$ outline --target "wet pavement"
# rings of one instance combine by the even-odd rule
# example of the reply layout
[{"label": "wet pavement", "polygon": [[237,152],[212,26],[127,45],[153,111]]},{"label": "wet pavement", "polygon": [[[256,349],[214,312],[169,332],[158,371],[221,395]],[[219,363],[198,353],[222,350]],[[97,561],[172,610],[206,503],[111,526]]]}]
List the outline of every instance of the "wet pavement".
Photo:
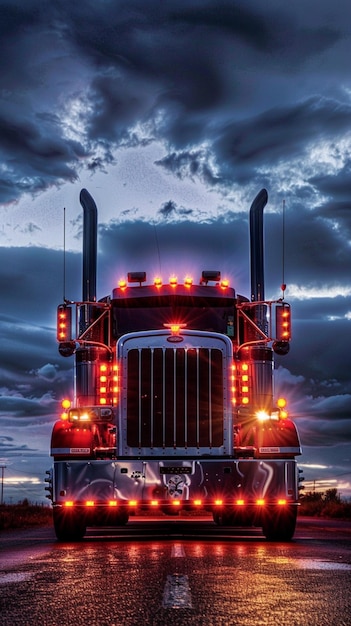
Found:
[{"label": "wet pavement", "polygon": [[55,542],[51,529],[18,534],[0,542],[2,550],[0,557],[0,624],[5,626],[59,626],[72,625],[127,626],[160,625],[250,626],[351,626],[351,537],[347,527],[299,527],[293,543],[269,543],[255,531],[239,533],[235,536],[209,537],[210,531],[199,524],[191,526],[191,530],[179,532],[172,523],[167,534],[162,525],[152,524],[153,534],[147,537],[142,531],[142,524],[136,522],[130,531],[131,537],[111,536],[111,532],[91,531],[83,542],[68,544]]}]

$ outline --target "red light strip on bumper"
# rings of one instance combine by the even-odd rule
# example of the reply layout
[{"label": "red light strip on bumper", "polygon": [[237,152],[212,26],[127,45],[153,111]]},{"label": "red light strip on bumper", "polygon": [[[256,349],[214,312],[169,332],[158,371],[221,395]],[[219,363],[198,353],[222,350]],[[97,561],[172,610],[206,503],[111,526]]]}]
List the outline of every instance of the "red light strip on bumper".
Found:
[{"label": "red light strip on bumper", "polygon": [[263,499],[258,499],[255,501],[246,501],[243,499],[238,499],[232,502],[221,499],[217,499],[212,502],[205,502],[200,499],[189,501],[177,499],[166,501],[153,500],[140,502],[136,500],[123,501],[111,500],[107,502],[101,502],[97,503],[93,500],[88,500],[83,503],[77,503],[71,500],[68,500],[63,503],[64,508],[71,508],[75,506],[95,507],[96,506],[107,506],[111,508],[117,507],[120,505],[135,508],[139,506],[155,508],[159,506],[172,506],[176,507],[185,506],[195,507],[208,506],[222,507],[223,506],[250,506],[254,505],[258,506],[273,505],[283,506],[288,504],[288,500],[281,498],[274,502],[271,501],[267,502]]}]

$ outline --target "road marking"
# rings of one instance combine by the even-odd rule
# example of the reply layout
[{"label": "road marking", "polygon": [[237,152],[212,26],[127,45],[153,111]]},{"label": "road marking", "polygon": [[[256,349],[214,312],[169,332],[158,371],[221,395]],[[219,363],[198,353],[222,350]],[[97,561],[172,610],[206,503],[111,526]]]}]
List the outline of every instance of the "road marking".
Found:
[{"label": "road marking", "polygon": [[14,573],[10,573],[4,574],[0,573],[0,585],[2,585],[10,583],[17,583],[21,582],[26,581],[33,577],[33,573],[31,572],[12,572]]},{"label": "road marking", "polygon": [[334,570],[351,570],[351,565],[347,563],[341,562],[328,561],[324,561],[318,558],[314,559],[307,559],[301,558],[303,559],[296,559],[297,566],[304,569],[311,569]]},{"label": "road marking", "polygon": [[183,546],[180,544],[173,544],[171,553],[171,557],[176,558],[186,557],[185,556],[185,552]]},{"label": "road marking", "polygon": [[163,608],[193,608],[188,576],[179,574],[167,575],[167,580],[165,585],[162,604]]}]

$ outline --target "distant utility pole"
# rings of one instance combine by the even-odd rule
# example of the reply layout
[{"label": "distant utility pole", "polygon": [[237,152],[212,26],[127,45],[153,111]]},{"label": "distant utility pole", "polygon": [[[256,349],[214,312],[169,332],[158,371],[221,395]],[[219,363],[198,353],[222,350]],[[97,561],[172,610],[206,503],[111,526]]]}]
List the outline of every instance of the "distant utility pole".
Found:
[{"label": "distant utility pole", "polygon": [[2,465],[0,466],[1,470],[1,495],[0,504],[3,505],[3,496],[4,478],[4,471],[6,467],[6,465]]}]

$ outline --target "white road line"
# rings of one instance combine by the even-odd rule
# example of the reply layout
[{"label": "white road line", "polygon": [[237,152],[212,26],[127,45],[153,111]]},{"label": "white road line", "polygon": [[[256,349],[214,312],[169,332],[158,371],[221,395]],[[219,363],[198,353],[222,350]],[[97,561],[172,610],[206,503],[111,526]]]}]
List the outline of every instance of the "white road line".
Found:
[{"label": "white road line", "polygon": [[12,572],[14,573],[10,573],[4,574],[0,573],[0,585],[2,585],[10,583],[16,583],[26,581],[32,578],[35,575],[31,572]]},{"label": "white road line", "polygon": [[163,608],[193,608],[188,576],[179,574],[167,575],[166,585],[165,585],[162,604]]},{"label": "white road line", "polygon": [[185,552],[183,546],[180,544],[173,544],[172,548],[171,557],[176,558],[186,557]]},{"label": "white road line", "polygon": [[[188,576],[182,574],[176,573],[177,574],[167,575],[163,596],[163,600],[162,604],[163,608],[193,608],[191,593]],[[171,557],[174,558],[182,558],[186,557],[185,551],[183,545],[179,543],[172,544]]]}]

